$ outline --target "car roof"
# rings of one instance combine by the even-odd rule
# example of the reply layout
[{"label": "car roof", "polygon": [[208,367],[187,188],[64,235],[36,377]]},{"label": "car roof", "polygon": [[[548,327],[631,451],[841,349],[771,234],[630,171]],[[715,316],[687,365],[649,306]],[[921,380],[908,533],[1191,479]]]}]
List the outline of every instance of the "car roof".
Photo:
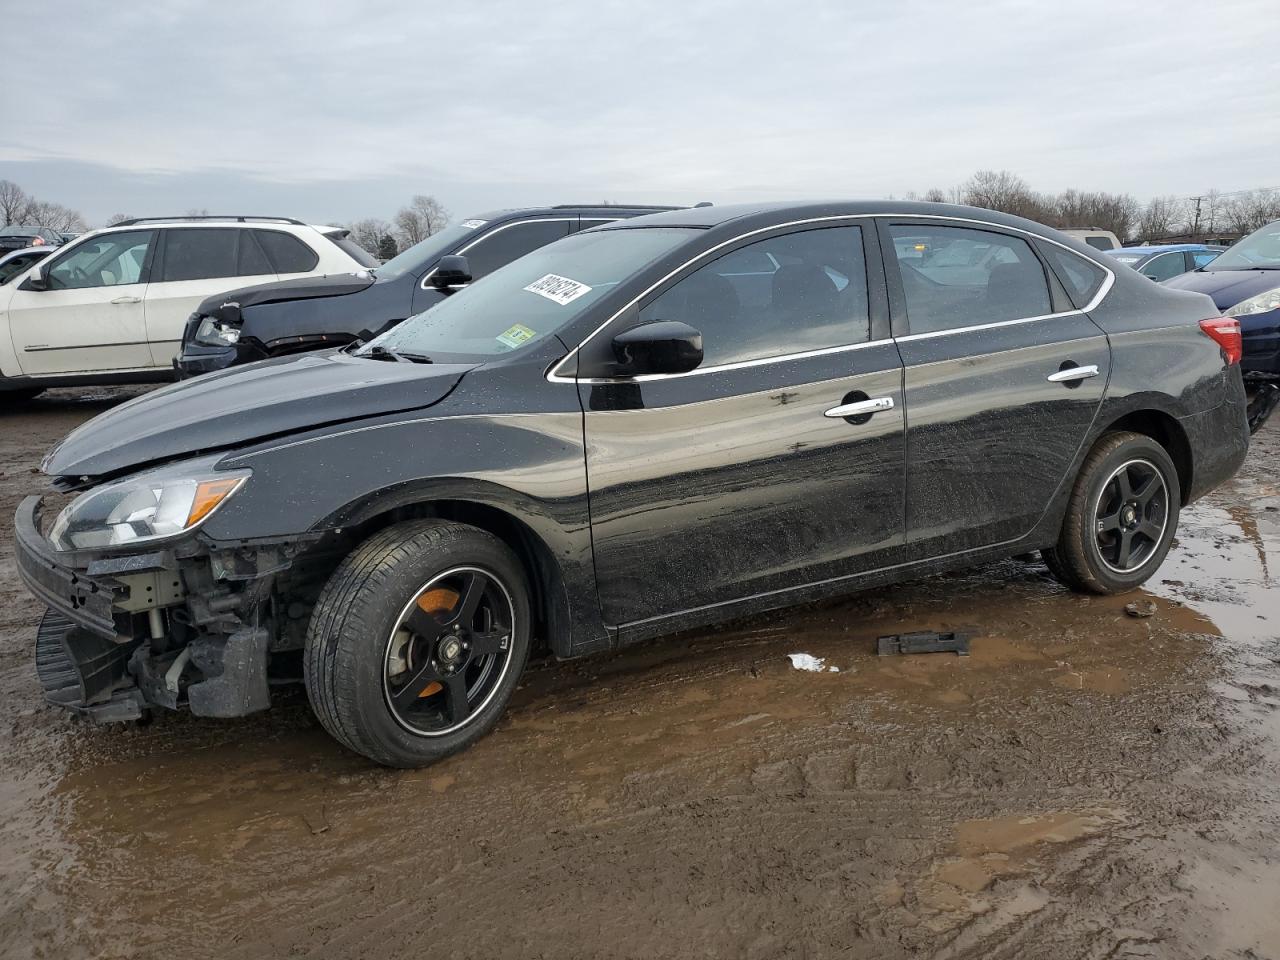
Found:
[{"label": "car roof", "polygon": [[799,220],[854,216],[888,216],[944,218],[975,221],[1010,227],[1048,237],[1057,233],[1054,229],[1026,219],[988,209],[948,203],[887,200],[828,200],[724,205],[687,208],[653,214],[598,228],[604,230],[631,229],[672,226],[710,229],[731,223],[738,226],[766,228],[770,226]]}]

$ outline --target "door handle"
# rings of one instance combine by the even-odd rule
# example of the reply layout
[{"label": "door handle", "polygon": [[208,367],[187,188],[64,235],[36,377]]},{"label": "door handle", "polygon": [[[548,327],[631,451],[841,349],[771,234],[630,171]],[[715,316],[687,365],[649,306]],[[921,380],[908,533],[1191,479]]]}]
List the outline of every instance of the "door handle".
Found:
[{"label": "door handle", "polygon": [[1047,381],[1053,383],[1070,383],[1099,376],[1099,369],[1097,365],[1088,365],[1086,366],[1078,366],[1061,369],[1047,377]]},{"label": "door handle", "polygon": [[141,302],[141,298],[132,296],[122,296],[111,300],[110,303],[118,305],[125,304],[136,304]]},{"label": "door handle", "polygon": [[826,418],[840,419],[863,415],[868,415],[893,409],[894,401],[892,397],[881,397],[842,404],[828,409],[823,413]]}]

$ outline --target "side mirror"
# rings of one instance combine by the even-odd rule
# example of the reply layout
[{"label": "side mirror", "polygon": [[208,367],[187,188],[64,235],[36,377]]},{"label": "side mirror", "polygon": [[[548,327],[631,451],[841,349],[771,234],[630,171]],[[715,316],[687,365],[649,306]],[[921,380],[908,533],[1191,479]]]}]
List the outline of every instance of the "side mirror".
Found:
[{"label": "side mirror", "polygon": [[447,255],[440,258],[430,278],[433,286],[442,291],[452,287],[466,284],[473,281],[467,257],[458,255]]},{"label": "side mirror", "polygon": [[618,334],[612,341],[613,351],[620,368],[617,372],[622,375],[634,375],[658,373],[682,373],[695,369],[703,361],[703,343],[701,333],[687,324],[677,321],[656,321],[638,325]]},{"label": "side mirror", "polygon": [[21,286],[20,289],[31,291],[45,291],[49,289],[48,278],[48,263],[41,263],[36,272],[29,277]]}]

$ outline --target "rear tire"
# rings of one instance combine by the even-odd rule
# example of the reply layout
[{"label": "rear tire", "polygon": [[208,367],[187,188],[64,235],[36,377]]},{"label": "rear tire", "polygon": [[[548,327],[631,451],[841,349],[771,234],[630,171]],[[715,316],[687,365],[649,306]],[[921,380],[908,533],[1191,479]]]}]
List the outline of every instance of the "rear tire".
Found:
[{"label": "rear tire", "polygon": [[531,643],[529,592],[521,562],[501,540],[478,528],[437,519],[399,523],[372,536],[343,560],[326,585],[310,620],[304,654],[305,686],[314,712],[328,732],[345,746],[383,765],[406,768],[421,767],[463,749],[487,733],[499,719],[523,671]]},{"label": "rear tire", "polygon": [[1139,587],[1161,566],[1175,534],[1181,503],[1177,470],[1164,448],[1148,436],[1130,432],[1117,432],[1104,435],[1086,457],[1072,490],[1058,543],[1042,553],[1052,575],[1076,591],[1107,595],[1125,592]]},{"label": "rear tire", "polygon": [[1246,413],[1250,434],[1255,434],[1266,422],[1280,402],[1280,385],[1272,381],[1261,380],[1246,380],[1246,388],[1247,408]]}]

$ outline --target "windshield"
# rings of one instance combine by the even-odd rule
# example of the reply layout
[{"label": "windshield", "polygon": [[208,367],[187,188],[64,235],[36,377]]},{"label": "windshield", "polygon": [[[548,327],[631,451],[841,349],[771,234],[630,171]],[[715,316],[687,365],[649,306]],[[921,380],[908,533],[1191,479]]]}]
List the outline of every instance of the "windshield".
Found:
[{"label": "windshield", "polygon": [[1261,269],[1280,270],[1280,220],[1265,226],[1243,238],[1214,259],[1205,269],[1212,271]]},{"label": "windshield", "polygon": [[434,360],[500,356],[544,339],[581,315],[609,291],[691,237],[690,228],[648,228],[579,233],[534,251],[499,269],[427,311],[410,318],[357,351],[362,356],[379,346],[405,355],[430,357]]},{"label": "windshield", "polygon": [[469,220],[461,224],[450,226],[410,247],[374,270],[377,277],[384,279],[395,279],[407,273],[416,273],[437,260],[452,249],[467,236],[473,234],[477,226],[483,225],[485,221]]}]

